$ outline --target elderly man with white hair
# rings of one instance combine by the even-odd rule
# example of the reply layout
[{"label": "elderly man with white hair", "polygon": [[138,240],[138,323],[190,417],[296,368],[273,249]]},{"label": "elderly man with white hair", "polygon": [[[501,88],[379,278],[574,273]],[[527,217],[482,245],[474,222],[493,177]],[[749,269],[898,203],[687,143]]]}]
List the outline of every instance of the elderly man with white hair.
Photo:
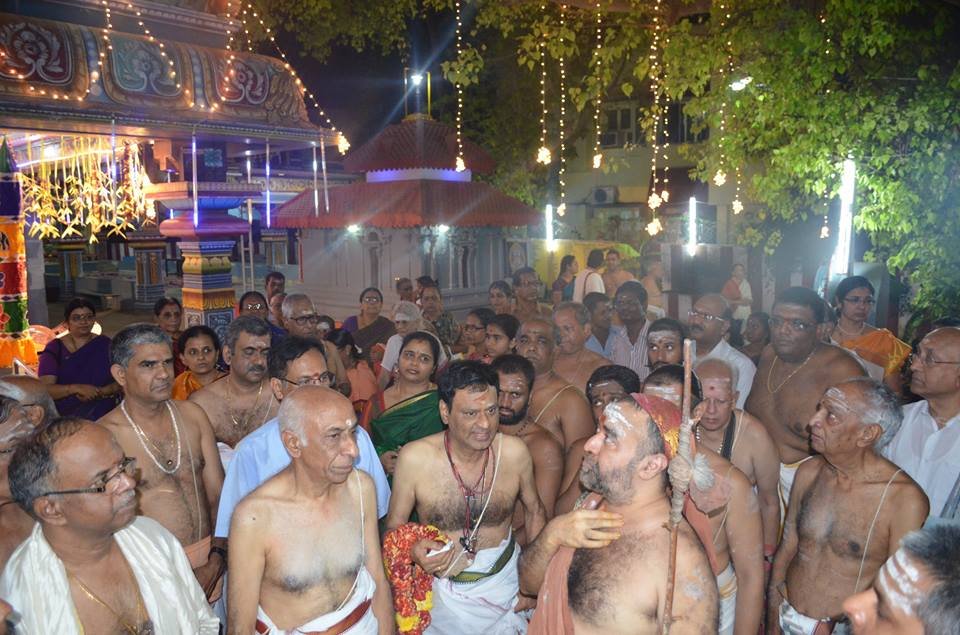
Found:
[{"label": "elderly man with white hair", "polygon": [[326,341],[318,328],[320,324],[320,316],[313,302],[307,295],[300,293],[291,293],[284,298],[281,308],[283,319],[283,326],[289,334],[321,342],[325,349],[331,372],[335,375],[335,388],[343,394],[348,396],[351,392],[349,378],[335,345],[331,342]]},{"label": "elderly man with white hair", "polygon": [[278,415],[281,440],[292,463],[247,496],[234,510],[230,534],[232,549],[229,565],[228,634],[304,632],[387,634],[393,632],[391,597],[381,560],[376,511],[376,492],[373,480],[353,465],[359,453],[356,437],[357,419],[350,401],[328,388],[308,384],[298,388],[283,400]]},{"label": "elderly man with white hair", "polygon": [[870,586],[883,563],[897,550],[901,537],[922,525],[928,514],[928,500],[918,485],[904,472],[878,453],[895,435],[903,418],[897,397],[884,384],[864,377],[842,382],[826,390],[809,425],[810,445],[818,455],[803,463],[798,470],[791,493],[781,544],[776,554],[768,591],[768,628],[791,635],[808,635],[826,631],[843,618],[843,599]]},{"label": "elderly man with white hair", "polygon": [[0,380],[0,396],[4,396],[16,401],[22,406],[27,417],[34,427],[41,427],[59,416],[55,403],[45,386],[39,379],[24,375],[12,375]]}]

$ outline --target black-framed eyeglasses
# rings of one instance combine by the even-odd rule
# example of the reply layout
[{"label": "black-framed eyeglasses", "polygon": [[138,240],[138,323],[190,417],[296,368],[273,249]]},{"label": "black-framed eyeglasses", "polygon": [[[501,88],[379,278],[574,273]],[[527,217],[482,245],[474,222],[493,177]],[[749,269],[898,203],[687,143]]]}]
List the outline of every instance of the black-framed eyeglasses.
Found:
[{"label": "black-framed eyeglasses", "polygon": [[133,477],[136,469],[136,458],[125,456],[116,467],[112,474],[105,475],[100,479],[98,483],[90,487],[57,491],[50,491],[40,494],[37,498],[46,496],[76,494],[100,494],[106,492],[111,482],[115,482],[118,477],[123,474]]},{"label": "black-framed eyeglasses", "polygon": [[257,303],[251,304],[249,303],[244,305],[244,310],[259,311],[267,307],[262,303]]},{"label": "black-framed eyeglasses", "polygon": [[376,296],[366,296],[362,301],[363,303],[370,304],[378,304],[382,302],[380,298]]},{"label": "black-framed eyeglasses", "polygon": [[723,321],[726,319],[722,316],[718,316],[693,309],[688,311],[688,318],[692,319],[693,318],[698,317],[704,320],[709,322],[718,321]]},{"label": "black-framed eyeglasses", "polygon": [[333,384],[336,378],[335,374],[328,371],[317,376],[302,378],[295,382],[284,377],[278,378],[282,381],[298,387],[301,387],[306,385],[323,386],[328,387]]},{"label": "black-framed eyeglasses", "polygon": [[69,317],[70,321],[75,322],[91,322],[96,320],[95,314],[74,314]]},{"label": "black-framed eyeglasses", "polygon": [[770,317],[769,324],[772,329],[778,329],[786,325],[792,330],[798,332],[805,332],[815,327],[816,324],[798,319],[785,320],[785,319],[778,317]]},{"label": "black-framed eyeglasses", "polygon": [[924,355],[917,353],[912,353],[909,357],[909,364],[916,364],[920,366],[926,366],[940,364],[949,365],[956,364],[960,364],[960,361],[944,361],[933,358],[932,353],[928,352]]},{"label": "black-framed eyeglasses", "polygon": [[314,326],[318,324],[320,320],[320,316],[314,314],[312,315],[305,315],[293,318],[292,319],[297,325],[302,327],[309,325]]}]

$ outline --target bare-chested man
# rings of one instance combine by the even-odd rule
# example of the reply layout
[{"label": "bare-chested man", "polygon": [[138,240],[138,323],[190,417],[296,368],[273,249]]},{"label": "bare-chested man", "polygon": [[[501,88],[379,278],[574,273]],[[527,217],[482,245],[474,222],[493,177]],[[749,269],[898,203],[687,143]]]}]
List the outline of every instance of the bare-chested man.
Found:
[{"label": "bare-chested man", "polygon": [[764,557],[771,563],[779,540],[780,510],[778,494],[779,464],[776,447],[763,425],[751,415],[735,407],[737,398],[736,385],[737,368],[718,358],[707,358],[696,365],[696,373],[701,383],[704,399],[697,426],[698,448],[709,448],[733,463],[747,478],[757,491],[763,527]]},{"label": "bare-chested man", "polygon": [[615,296],[616,291],[624,282],[631,281],[636,279],[634,275],[622,267],[621,255],[617,249],[608,249],[605,258],[606,267],[602,277],[605,292],[611,298]]},{"label": "bare-chested man", "polygon": [[26,512],[17,505],[12,496],[9,487],[7,469],[14,451],[34,430],[35,424],[27,415],[24,408],[15,400],[5,396],[0,396],[0,572],[11,554],[28,536],[35,522]]},{"label": "bare-chested man", "polygon": [[348,399],[328,388],[306,384],[292,391],[283,401],[278,415],[281,438],[292,463],[247,496],[235,509],[230,530],[231,543],[228,633],[240,635],[280,632],[343,632],[384,635],[394,632],[390,591],[384,574],[377,528],[377,499],[374,483],[367,474],[353,467],[358,454],[356,416]]},{"label": "bare-chested man", "polygon": [[[756,494],[748,478],[725,457],[700,443],[701,435],[697,434],[697,454],[705,459],[714,476],[714,484],[708,490],[699,490],[691,486],[691,497],[700,512],[687,513],[703,513],[710,525],[712,541],[707,549],[719,591],[719,635],[756,635],[762,621],[764,605],[763,531]],[[683,366],[665,364],[650,374],[644,386],[644,394],[663,397],[679,409],[682,404]],[[716,407],[708,402],[702,406],[704,396],[700,382],[692,384],[692,395],[697,414]]]},{"label": "bare-chested man", "polygon": [[225,336],[223,354],[224,361],[230,366],[230,373],[225,377],[190,394],[189,401],[199,406],[206,413],[219,444],[223,464],[228,465],[233,450],[242,438],[276,415],[278,405],[270,389],[267,374],[267,357],[270,349],[271,337],[269,326],[264,320],[251,316],[239,316],[228,325]]},{"label": "bare-chested man", "polygon": [[[521,566],[521,587],[524,593],[539,593],[537,607],[528,632],[535,635],[648,634],[660,633],[663,621],[671,618],[664,613],[670,552],[670,533],[666,528],[670,510],[667,473],[668,457],[677,449],[665,442],[665,430],[679,428],[680,410],[663,400],[642,395],[607,405],[598,431],[588,440],[581,475],[582,484],[593,493],[581,509],[554,518],[524,554]],[[716,634],[718,610],[717,588],[699,537],[682,519],[678,534],[671,634]]]},{"label": "bare-chested man", "polygon": [[607,358],[586,348],[585,344],[591,335],[591,313],[584,305],[571,302],[565,302],[558,305],[553,312],[553,321],[560,333],[560,341],[553,368],[560,377],[584,392],[588,379],[595,370],[610,363]]},{"label": "bare-chested man", "polygon": [[181,542],[197,578],[208,598],[213,601],[220,597],[220,581],[226,569],[225,541],[210,542],[224,475],[210,423],[204,411],[194,403],[172,401],[173,355],[170,339],[156,325],[134,324],[120,331],[111,343],[111,373],[124,392],[124,402],[98,421],[114,435],[126,455],[137,459],[139,474],[138,492],[140,512],[160,523]]},{"label": "bare-chested man", "polygon": [[525,506],[525,527],[530,540],[535,539],[545,523],[545,512],[537,494],[531,456],[525,443],[512,435],[499,434],[498,377],[490,367],[478,362],[453,362],[439,378],[440,414],[449,430],[409,443],[401,450],[394,478],[394,489],[387,520],[390,531],[406,523],[415,509],[422,523],[434,525],[445,534],[446,543],[423,540],[413,546],[412,559],[434,576],[430,634],[472,635],[525,632],[526,620],[514,612],[520,599],[517,566],[519,556],[510,528],[517,501]]},{"label": "bare-chested man", "polygon": [[[500,431],[521,438],[526,444],[532,456],[536,487],[548,520],[553,517],[555,504],[563,476],[564,462],[563,447],[555,437],[529,417],[529,402],[531,388],[534,382],[535,372],[530,361],[516,354],[509,354],[496,359],[491,368],[497,373],[499,381],[499,417]],[[527,544],[523,523],[523,509],[517,509],[514,520],[514,532],[522,548]]]},{"label": "bare-chested man", "polygon": [[[9,464],[9,485],[16,502],[38,522],[27,539],[11,556],[0,579],[0,594],[17,609],[24,619],[15,632],[25,634],[176,634],[217,635],[220,624],[203,595],[177,539],[153,519],[137,515],[136,481],[137,461],[126,455],[106,427],[77,418],[63,416],[20,443]],[[172,356],[167,339],[167,357],[172,371]]]},{"label": "bare-chested man", "polygon": [[816,404],[827,388],[845,380],[866,375],[861,365],[845,349],[820,342],[817,328],[824,318],[823,301],[812,290],[802,287],[791,287],[781,293],[774,304],[770,320],[771,346],[764,349],[745,410],[763,423],[778,449],[780,460],[780,492],[782,516],[790,497],[790,489],[798,467],[812,455],[807,427],[815,412]]},{"label": "bare-chested man", "polygon": [[522,324],[516,338],[516,352],[533,363],[536,373],[533,391],[530,398],[530,408],[534,422],[540,424],[563,443],[565,453],[579,439],[589,436],[594,428],[588,404],[582,391],[557,375],[553,368],[560,335],[556,325],[546,319],[534,318]]},{"label": "bare-chested man", "polygon": [[809,424],[811,446],[818,454],[798,468],[787,512],[782,542],[777,552],[768,590],[767,624],[771,632],[792,635],[809,635],[843,617],[843,599],[870,586],[883,562],[897,550],[901,537],[924,524],[929,508],[925,494],[908,475],[878,453],[898,431],[902,416],[897,397],[884,385],[872,379],[860,378],[839,383],[825,391]]}]

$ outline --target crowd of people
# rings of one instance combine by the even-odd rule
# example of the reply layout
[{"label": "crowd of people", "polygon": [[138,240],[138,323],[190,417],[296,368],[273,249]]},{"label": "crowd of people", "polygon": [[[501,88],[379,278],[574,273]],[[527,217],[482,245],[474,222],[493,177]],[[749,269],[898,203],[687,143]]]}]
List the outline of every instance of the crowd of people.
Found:
[{"label": "crowd of people", "polygon": [[[696,298],[683,321],[667,315],[658,260],[645,258],[643,276],[634,280],[616,251],[593,250],[581,270],[574,257],[564,257],[559,278],[548,291],[532,267],[490,285],[489,306],[472,309],[460,322],[444,306],[440,286],[430,277],[396,280],[397,303],[386,311],[381,289],[363,289],[357,313],[340,321],[320,312],[310,296],[285,292],[285,278],[272,271],[261,291],[245,292],[222,340],[206,325],[182,329],[182,305],[170,297],[156,302],[154,323],[132,324],[110,337],[94,334],[95,308],[80,297],[65,306],[66,334],[50,343],[40,355],[39,379],[11,375],[0,382],[0,633],[244,634],[315,633],[557,634],[626,633],[818,634],[835,632],[947,635],[960,629],[960,328],[947,317],[911,346],[868,323],[876,292],[867,278],[844,279],[829,303],[809,289],[794,286],[779,293],[769,314],[757,313],[742,264],[721,291]],[[695,425],[691,438],[681,438],[685,363],[695,369],[687,398]]]}]

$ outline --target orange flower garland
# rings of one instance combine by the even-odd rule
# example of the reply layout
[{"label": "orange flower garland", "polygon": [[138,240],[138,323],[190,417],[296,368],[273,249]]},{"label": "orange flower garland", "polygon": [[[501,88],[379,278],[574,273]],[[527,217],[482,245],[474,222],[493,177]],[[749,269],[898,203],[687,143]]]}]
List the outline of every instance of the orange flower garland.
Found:
[{"label": "orange flower garland", "polygon": [[443,543],[447,543],[447,538],[436,526],[408,523],[385,534],[382,552],[387,577],[392,587],[396,622],[400,633],[408,633],[419,635],[429,626],[431,618],[433,577],[412,560],[412,547],[421,540],[432,540]]}]

